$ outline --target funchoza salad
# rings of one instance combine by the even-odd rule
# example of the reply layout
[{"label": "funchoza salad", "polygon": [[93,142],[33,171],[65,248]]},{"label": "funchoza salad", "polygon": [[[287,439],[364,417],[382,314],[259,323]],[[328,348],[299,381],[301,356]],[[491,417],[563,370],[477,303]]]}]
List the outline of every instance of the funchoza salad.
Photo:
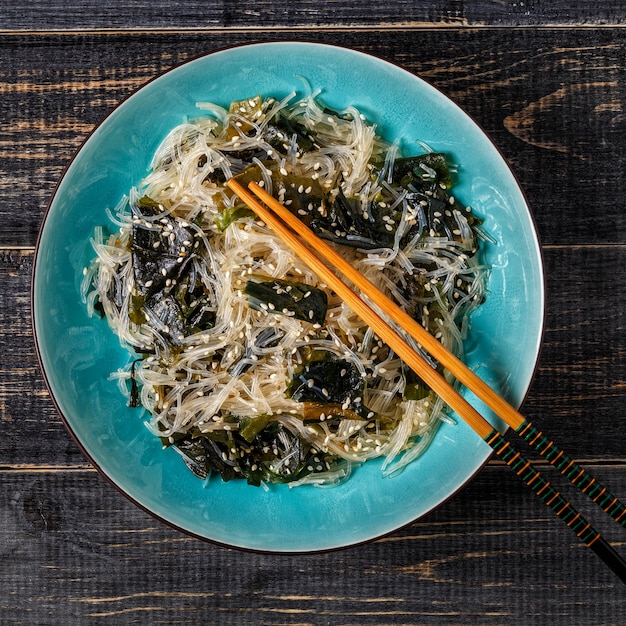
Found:
[{"label": "funchoza salad", "polygon": [[470,313],[485,299],[487,271],[480,261],[480,244],[486,236],[476,215],[452,193],[457,173],[446,155],[423,148],[419,154],[401,155],[400,138],[390,142],[376,135],[376,128],[352,105],[340,111],[327,108],[317,92],[298,99],[294,93],[283,99],[257,96],[231,103],[228,109],[209,103],[198,104],[203,113],[173,129],[155,152],[149,175],[110,212],[111,224],[96,228],[92,241],[95,257],[84,271],[82,294],[91,315],[102,315],[131,355],[126,369],[112,373],[131,406],[142,407],[146,425],[165,446],[175,448],[192,472],[204,480],[217,473],[225,481],[239,477],[256,486],[274,483],[333,485],[346,479],[355,465],[382,456],[383,475],[390,476],[423,453],[446,414],[444,403],[276,236],[224,185],[233,176],[243,185],[255,180],[337,250],[455,354],[461,356]]}]

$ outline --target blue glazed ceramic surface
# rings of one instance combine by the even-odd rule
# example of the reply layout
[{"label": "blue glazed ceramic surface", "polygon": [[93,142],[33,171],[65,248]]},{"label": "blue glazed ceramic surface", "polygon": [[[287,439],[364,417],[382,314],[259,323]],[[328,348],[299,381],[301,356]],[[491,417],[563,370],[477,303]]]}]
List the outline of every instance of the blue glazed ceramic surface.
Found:
[{"label": "blue glazed ceramic surface", "polygon": [[[50,392],[72,434],[95,465],[137,504],[186,532],[224,544],[249,549],[283,552],[324,550],[351,545],[381,536],[427,513],[458,490],[488,459],[490,448],[463,423],[442,426],[426,454],[394,479],[382,479],[377,461],[362,465],[345,484],[332,488],[273,486],[267,491],[236,481],[211,480],[206,486],[186,469],[174,450],[162,450],[160,442],[147,431],[136,409],[129,409],[109,375],[130,358],[102,320],[88,317],[79,293],[83,268],[93,256],[89,240],[95,226],[107,224],[106,211],[146,175],[152,154],[167,132],[180,122],[200,114],[195,103],[208,100],[222,105],[257,94],[283,96],[294,90],[305,93],[302,77],[322,92],[322,99],[331,107],[358,106],[386,138],[403,137],[405,153],[420,151],[417,140],[446,153],[461,167],[455,195],[481,215],[494,243],[486,244],[486,260],[492,267],[487,301],[473,316],[467,347],[467,362],[517,406],[524,397],[536,364],[543,324],[543,275],[539,247],[527,204],[508,166],[486,136],[466,114],[434,88],[399,67],[361,53],[332,46],[292,42],[255,44],[217,52],[182,65],[147,84],[123,103],[93,132],[71,163],[52,200],[41,231],[36,256],[33,285],[33,312],[37,347]],[[477,405],[494,424],[501,426],[482,405]]]}]

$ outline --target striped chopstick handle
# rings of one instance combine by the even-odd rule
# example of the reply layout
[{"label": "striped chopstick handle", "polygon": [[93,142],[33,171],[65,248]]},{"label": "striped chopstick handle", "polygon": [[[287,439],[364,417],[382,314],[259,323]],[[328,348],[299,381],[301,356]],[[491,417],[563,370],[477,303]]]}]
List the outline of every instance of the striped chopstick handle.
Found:
[{"label": "striped chopstick handle", "polygon": [[594,551],[621,580],[626,584],[626,562],[622,558],[589,522],[557,491],[552,486],[529,461],[524,458],[495,428],[491,433],[484,438],[497,455],[530,487],[532,491],[544,501],[567,526],[571,528],[582,542]]},{"label": "striped chopstick handle", "polygon": [[523,457],[498,431],[494,430],[485,440],[502,460],[558,515],[577,535],[584,543],[590,546],[601,536],[572,506],[566,499],[561,496],[530,462]]},{"label": "striped chopstick handle", "polygon": [[573,483],[577,487],[612,518],[626,528],[626,506],[569,456],[560,449],[529,421],[525,421],[516,431],[519,436],[528,443],[530,447],[542,456]]}]

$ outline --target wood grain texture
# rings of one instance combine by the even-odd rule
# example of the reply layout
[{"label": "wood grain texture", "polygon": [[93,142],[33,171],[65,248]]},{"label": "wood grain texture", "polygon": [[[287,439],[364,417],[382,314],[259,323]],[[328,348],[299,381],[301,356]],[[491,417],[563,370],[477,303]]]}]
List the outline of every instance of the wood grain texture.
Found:
[{"label": "wood grain texture", "polygon": [[[626,246],[548,247],[544,249],[548,292],[545,336],[536,376],[523,407],[524,415],[543,428],[566,452],[581,459],[610,459],[626,458],[626,439],[621,435],[623,427],[619,417],[622,413],[624,387],[623,374],[626,369],[626,313],[623,306],[626,295],[624,283],[615,281],[614,268],[626,266]],[[29,293],[33,254],[31,250],[0,250],[0,277],[5,290],[0,303],[0,325],[5,331],[0,340],[4,357],[0,373],[0,417],[5,436],[0,438],[0,464],[11,465],[27,459],[50,465],[76,464],[82,460],[56,413],[48,396],[39,368],[30,328]],[[593,437],[587,436],[592,427],[595,431]]]},{"label": "wood grain texture", "polygon": [[[429,0],[354,3],[343,0],[321,2],[181,0],[176,3],[33,0],[17,3],[0,0],[0,497],[0,625],[168,624],[415,625],[434,624],[620,626],[626,622],[625,592],[610,572],[501,462],[492,459],[464,490],[425,518],[371,544],[325,554],[298,556],[245,553],[198,541],[160,523],[128,501],[89,465],[54,409],[38,365],[30,323],[30,277],[37,234],[49,197],[69,160],[93,127],[125,97],[153,76],[195,56],[228,46],[263,40],[292,39],[337,43],[380,56],[426,79],[466,109],[493,138],[523,185],[536,220],[545,261],[547,296],[546,330],[540,362],[522,411],[621,498],[626,500],[626,439],[623,435],[623,395],[626,383],[625,293],[626,227],[622,206],[626,188],[625,116],[626,8],[625,1]],[[555,469],[540,461],[541,468],[624,555],[625,533],[558,476]]]},{"label": "wood grain texture", "polygon": [[[626,48],[626,31],[615,29],[585,30],[400,30],[382,44],[378,33],[343,31],[341,44],[382,56],[431,82],[468,111],[489,134],[511,164],[528,197],[543,244],[620,243],[626,241],[626,223],[619,219],[626,190],[624,141],[626,134],[624,63]],[[15,35],[0,40],[0,118],[9,122],[0,127],[0,190],[5,201],[0,205],[0,246],[32,246],[48,199],[66,164],[87,134],[118,102],[156,74],[194,56],[229,45],[261,39],[293,39],[293,33],[280,33],[148,34]],[[314,31],[305,38],[330,43],[338,41],[336,32]],[[590,208],[601,204],[600,213]]]},{"label": "wood grain texture", "polygon": [[131,2],[114,1],[103,4],[94,0],[63,2],[59,0],[28,0],[19,4],[5,0],[0,1],[1,28],[7,30],[107,29],[188,28],[278,28],[285,27],[301,29],[332,25],[373,26],[408,25],[507,25],[511,26],[556,24],[581,25],[623,24],[626,20],[626,7],[622,0],[605,0],[600,3],[573,0],[567,3],[544,0],[398,0],[393,2],[355,3],[348,0],[332,0],[324,2],[305,0],[290,2],[286,0],[244,0],[234,3],[217,0],[182,0],[175,2],[135,0]]},{"label": "wood grain texture", "polygon": [[[158,623],[374,625],[401,624],[453,625],[475,623],[483,625],[573,623],[588,626],[621,623],[620,583],[529,491],[502,466],[489,466],[460,494],[424,519],[372,544],[324,554],[302,555],[267,555],[235,551],[195,540],[166,527],[132,505],[94,472],[0,472],[3,488],[0,492],[0,616],[3,624],[154,624]],[[622,467],[603,466],[593,470],[626,492],[626,470]],[[606,535],[620,547],[620,528]]]}]

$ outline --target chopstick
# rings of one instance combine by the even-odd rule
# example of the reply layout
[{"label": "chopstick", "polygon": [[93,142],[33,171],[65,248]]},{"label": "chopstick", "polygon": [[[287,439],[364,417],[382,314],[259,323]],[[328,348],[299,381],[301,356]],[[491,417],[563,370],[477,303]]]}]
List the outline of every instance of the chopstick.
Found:
[{"label": "chopstick", "polygon": [[[614,520],[626,528],[626,506],[604,486],[525,418],[509,403],[436,339],[430,333],[383,293],[330,246],[316,235],[299,219],[269,194],[255,183],[250,183],[250,189],[286,223],[306,241],[313,244],[316,252],[342,273],[389,317],[413,338],[460,382],[480,399],[538,453],[554,466],[578,488]],[[439,394],[445,400],[445,395]]]},{"label": "chopstick", "polygon": [[[510,443],[418,352],[326,264],[321,257],[341,272],[373,302],[465,385],[551,463],[558,467],[564,454],[549,441],[508,403],[379,290],[273,197],[254,182],[249,184],[250,192],[231,178],[226,184],[262,220],[331,288],[343,299],[346,303],[433,391],[439,395],[550,508],[573,530],[582,542],[595,552],[626,585],[626,562],[600,534]],[[612,504],[604,505],[601,499],[608,491],[602,487],[602,493],[591,499],[620,522],[626,509],[615,497],[611,495]],[[585,481],[584,493],[591,496],[591,487],[598,484],[594,478],[571,477],[572,466],[580,467],[568,456],[569,467],[561,471],[580,487]],[[314,248],[315,252],[305,245],[296,233]],[[612,513],[618,504],[620,509],[619,516]],[[269,209],[257,200],[256,196],[262,200]],[[580,468],[585,477],[590,475]]]}]

